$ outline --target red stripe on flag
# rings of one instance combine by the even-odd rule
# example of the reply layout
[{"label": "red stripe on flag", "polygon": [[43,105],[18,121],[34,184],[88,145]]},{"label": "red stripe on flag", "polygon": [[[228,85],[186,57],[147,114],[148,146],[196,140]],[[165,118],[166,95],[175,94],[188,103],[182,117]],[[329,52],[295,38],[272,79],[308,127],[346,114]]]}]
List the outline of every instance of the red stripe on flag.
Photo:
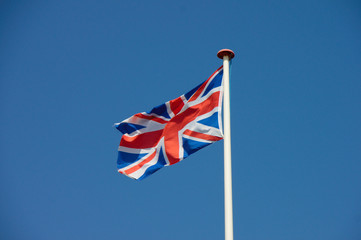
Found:
[{"label": "red stripe on flag", "polygon": [[197,138],[206,140],[211,141],[218,141],[224,138],[220,137],[219,137],[206,134],[193,131],[192,131],[188,129],[184,132],[184,136],[185,135]]},{"label": "red stripe on flag", "polygon": [[189,100],[189,102],[191,102],[197,99],[203,91],[205,87],[208,83],[210,80],[211,79],[217,74],[218,74],[218,71],[223,68],[223,65],[217,69],[208,79],[204,82],[192,96]]},{"label": "red stripe on flag", "polygon": [[135,114],[134,116],[140,118],[149,120],[157,122],[163,124],[165,124],[169,121],[164,120],[161,118],[150,115],[145,115],[141,113],[137,113],[139,114]]},{"label": "red stripe on flag", "polygon": [[175,99],[170,101],[169,104],[172,111],[174,115],[177,115],[182,109],[184,105],[184,103],[181,97],[179,97]]},{"label": "red stripe on flag", "polygon": [[156,156],[156,151],[153,151],[155,152],[148,157],[142,161],[138,164],[124,171],[124,173],[129,175],[130,174],[138,170],[146,164],[150,162],[153,158],[154,160],[155,154]]},{"label": "red stripe on flag", "polygon": [[192,96],[189,100],[188,102],[191,102],[197,99],[203,91],[208,82],[209,78],[208,80],[204,82]]},{"label": "red stripe on flag", "polygon": [[121,140],[120,142],[120,146],[122,146],[132,148],[151,148],[156,146],[162,136],[163,130],[159,130],[157,131],[147,132],[139,135],[133,136],[131,136],[123,135]]}]

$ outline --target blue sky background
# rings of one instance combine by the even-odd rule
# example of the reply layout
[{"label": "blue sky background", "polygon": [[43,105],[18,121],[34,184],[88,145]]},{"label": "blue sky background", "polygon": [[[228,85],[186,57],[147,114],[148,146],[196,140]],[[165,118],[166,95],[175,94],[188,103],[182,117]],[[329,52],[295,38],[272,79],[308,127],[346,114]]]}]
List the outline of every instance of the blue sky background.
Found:
[{"label": "blue sky background", "polygon": [[216,57],[217,50],[230,47],[236,54],[232,68],[231,86],[234,216],[234,239],[261,240],[318,240],[361,240],[361,1],[296,0],[292,1],[133,1],[1,1],[0,6],[0,160],[0,240],[99,239],[224,239],[223,192],[223,142],[218,142],[191,156],[179,164],[163,169],[140,183],[116,172],[117,148],[121,135],[112,125],[138,112],[146,111],[191,89],[210,76],[223,62]]}]

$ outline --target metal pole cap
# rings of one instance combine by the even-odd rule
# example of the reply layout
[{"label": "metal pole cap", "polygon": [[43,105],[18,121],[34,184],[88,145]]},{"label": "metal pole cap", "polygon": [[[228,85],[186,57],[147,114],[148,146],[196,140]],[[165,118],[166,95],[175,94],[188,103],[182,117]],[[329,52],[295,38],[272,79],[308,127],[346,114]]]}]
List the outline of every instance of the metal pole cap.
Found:
[{"label": "metal pole cap", "polygon": [[223,59],[224,56],[229,56],[229,60],[230,59],[234,58],[235,54],[232,50],[228,49],[224,49],[220,50],[217,54],[217,56],[221,59]]}]

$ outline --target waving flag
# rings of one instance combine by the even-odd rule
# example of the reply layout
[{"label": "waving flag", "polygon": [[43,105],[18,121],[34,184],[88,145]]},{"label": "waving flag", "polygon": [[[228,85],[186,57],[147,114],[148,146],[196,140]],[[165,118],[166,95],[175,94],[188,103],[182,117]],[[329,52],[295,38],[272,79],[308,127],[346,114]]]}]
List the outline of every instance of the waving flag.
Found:
[{"label": "waving flag", "polygon": [[212,143],[221,140],[223,136],[221,129],[221,112],[223,87],[222,83],[223,71],[223,67],[221,67],[212,74],[210,78],[184,95],[153,108],[150,112],[139,113],[119,123],[114,124],[116,128],[123,133],[118,150],[118,172],[134,179],[141,180],[162,168],[166,166],[172,165],[184,159],[191,154]]}]

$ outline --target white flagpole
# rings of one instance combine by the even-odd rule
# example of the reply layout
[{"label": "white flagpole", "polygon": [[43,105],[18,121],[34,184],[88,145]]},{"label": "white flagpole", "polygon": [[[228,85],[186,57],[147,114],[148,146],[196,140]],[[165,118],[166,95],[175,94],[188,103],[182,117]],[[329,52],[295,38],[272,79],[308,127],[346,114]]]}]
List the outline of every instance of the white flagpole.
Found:
[{"label": "white flagpole", "polygon": [[235,55],[233,51],[228,49],[223,49],[218,52],[217,56],[223,60],[223,85],[224,89],[223,102],[223,107],[224,143],[224,183],[225,217],[225,240],[233,240],[233,214],[232,191],[232,182],[231,159],[231,140],[230,117],[230,94],[229,71],[229,65],[230,61]]}]

